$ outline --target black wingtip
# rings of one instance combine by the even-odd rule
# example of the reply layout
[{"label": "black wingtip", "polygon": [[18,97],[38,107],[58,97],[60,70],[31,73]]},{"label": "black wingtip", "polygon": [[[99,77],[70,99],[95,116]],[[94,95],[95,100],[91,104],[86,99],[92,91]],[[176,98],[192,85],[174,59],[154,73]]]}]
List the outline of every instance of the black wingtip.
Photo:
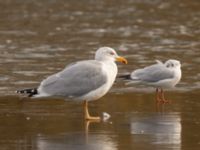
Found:
[{"label": "black wingtip", "polygon": [[130,74],[122,74],[124,75],[120,75],[116,77],[118,78],[127,79],[125,80],[131,79],[131,78]]},{"label": "black wingtip", "polygon": [[27,97],[32,97],[34,95],[38,94],[37,88],[30,88],[32,89],[27,89],[17,90],[16,93],[21,94],[26,94],[29,96]]}]

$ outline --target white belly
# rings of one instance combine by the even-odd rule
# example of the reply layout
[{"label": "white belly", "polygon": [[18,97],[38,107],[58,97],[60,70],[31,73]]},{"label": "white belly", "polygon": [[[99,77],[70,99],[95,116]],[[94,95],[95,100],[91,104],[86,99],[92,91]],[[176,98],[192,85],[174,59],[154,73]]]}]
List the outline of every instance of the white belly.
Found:
[{"label": "white belly", "polygon": [[103,72],[107,75],[107,82],[97,89],[90,92],[78,98],[79,101],[81,101],[85,100],[90,101],[96,100],[102,97],[103,96],[109,91],[113,84],[115,80],[117,73],[117,67],[115,63],[111,63],[107,64],[108,63],[104,64],[103,65],[103,70],[102,68]]}]

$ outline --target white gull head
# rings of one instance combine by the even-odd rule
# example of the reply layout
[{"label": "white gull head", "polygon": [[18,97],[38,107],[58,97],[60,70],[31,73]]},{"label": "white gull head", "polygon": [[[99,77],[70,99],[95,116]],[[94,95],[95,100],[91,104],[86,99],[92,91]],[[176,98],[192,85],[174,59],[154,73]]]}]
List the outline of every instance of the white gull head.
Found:
[{"label": "white gull head", "polygon": [[165,62],[165,66],[168,68],[175,69],[180,69],[181,68],[181,64],[180,61],[172,59],[170,59]]},{"label": "white gull head", "polygon": [[125,64],[127,64],[127,60],[125,58],[118,56],[118,55],[114,49],[109,47],[102,47],[98,49],[95,54],[95,60],[102,61],[113,61],[111,62],[119,61]]}]

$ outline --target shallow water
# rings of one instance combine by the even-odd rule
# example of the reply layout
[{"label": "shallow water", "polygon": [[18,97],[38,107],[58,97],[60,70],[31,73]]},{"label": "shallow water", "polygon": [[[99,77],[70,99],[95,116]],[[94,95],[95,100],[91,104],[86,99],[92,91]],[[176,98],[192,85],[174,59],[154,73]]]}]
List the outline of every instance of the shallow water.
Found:
[{"label": "shallow water", "polygon": [[[6,0],[0,2],[0,95],[0,150],[23,149],[50,150],[57,149],[95,149],[112,150],[123,149],[178,150],[185,149],[190,150],[200,149],[200,105],[199,101],[200,77],[199,69],[200,57],[200,37],[200,4],[199,0],[167,1],[157,0],[153,1],[143,0],[130,0],[119,2],[112,0],[93,1],[89,0],[78,1],[34,0],[27,1],[23,0],[15,1]],[[82,104],[55,99],[31,100],[27,98],[21,98],[13,92],[25,87],[35,87],[47,76],[60,70],[70,63],[78,60],[93,59],[95,50],[104,45],[115,48],[119,54],[126,57],[129,62],[128,66],[119,64],[119,73],[125,73],[154,63],[156,59],[164,61],[171,58],[181,60],[183,76],[181,81],[175,89],[166,91],[166,96],[173,102],[169,104],[156,106],[154,99],[154,88],[139,86],[127,86],[121,81],[117,81],[109,93],[100,100],[90,103],[90,110],[92,114],[100,114],[105,111],[111,115],[111,119],[105,122],[87,122],[83,121]]]}]

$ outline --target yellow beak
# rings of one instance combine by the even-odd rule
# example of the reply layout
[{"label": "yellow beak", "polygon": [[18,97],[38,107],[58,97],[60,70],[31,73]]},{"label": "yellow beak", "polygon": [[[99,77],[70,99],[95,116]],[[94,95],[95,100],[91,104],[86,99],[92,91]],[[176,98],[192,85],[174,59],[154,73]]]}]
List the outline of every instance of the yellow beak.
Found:
[{"label": "yellow beak", "polygon": [[124,57],[120,57],[120,56],[116,58],[116,61],[121,62],[125,64],[129,63],[128,62]]}]

